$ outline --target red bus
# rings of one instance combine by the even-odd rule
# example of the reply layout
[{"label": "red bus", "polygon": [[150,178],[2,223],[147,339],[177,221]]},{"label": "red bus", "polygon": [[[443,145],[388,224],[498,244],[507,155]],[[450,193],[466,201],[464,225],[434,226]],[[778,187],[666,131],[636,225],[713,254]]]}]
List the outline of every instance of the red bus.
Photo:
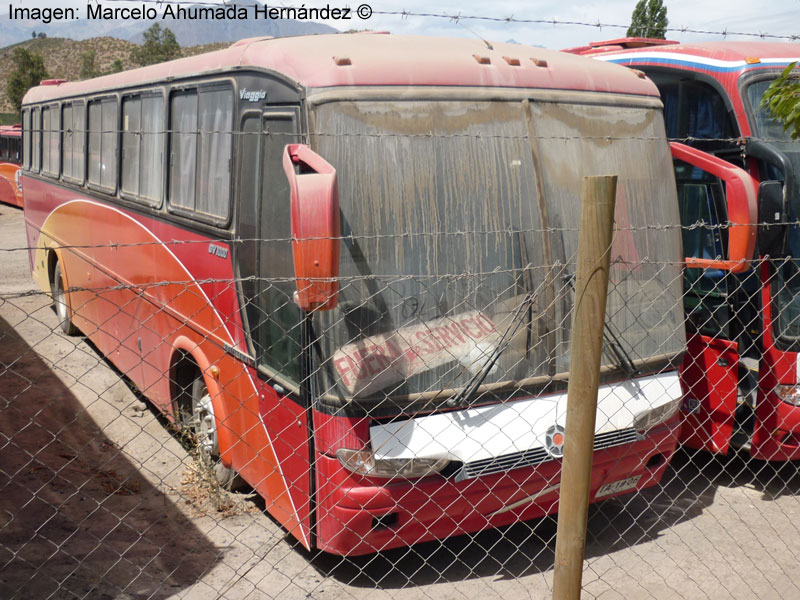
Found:
[{"label": "red bus", "polygon": [[539,517],[557,510],[568,367],[573,273],[582,176],[618,173],[617,236],[614,247],[591,490],[593,501],[657,484],[677,444],[681,392],[677,369],[687,344],[683,324],[679,217],[670,155],[656,86],[618,66],[524,46],[457,39],[351,34],[241,41],[224,50],[81,82],[44,84],[29,91],[23,102],[25,219],[33,274],[41,289],[52,294],[62,330],[86,335],[170,420],[193,431],[223,485],[241,477],[264,497],[268,511],[307,548],[356,555]]},{"label": "red bus", "polygon": [[[687,391],[682,408],[686,418],[681,441],[688,446],[726,455],[731,448],[740,449],[761,460],[776,461],[800,459],[800,287],[797,269],[800,252],[800,194],[796,185],[800,174],[800,141],[794,141],[761,105],[762,95],[773,79],[790,63],[800,59],[800,44],[768,42],[724,42],[681,44],[675,41],[625,38],[568,50],[631,67],[647,74],[658,87],[663,100],[668,136],[747,170],[759,186],[759,194],[751,209],[759,221],[757,250],[750,258],[762,259],[735,272],[718,268],[686,271],[686,308],[689,337],[682,377]],[[684,164],[676,161],[676,177],[684,225],[703,222],[711,227],[686,229],[683,249],[689,258],[724,254],[727,241],[725,191],[714,178],[704,179]]]},{"label": "red bus", "polygon": [[21,162],[21,124],[9,126],[0,126],[0,202],[15,206],[22,207],[22,192],[20,168]]}]

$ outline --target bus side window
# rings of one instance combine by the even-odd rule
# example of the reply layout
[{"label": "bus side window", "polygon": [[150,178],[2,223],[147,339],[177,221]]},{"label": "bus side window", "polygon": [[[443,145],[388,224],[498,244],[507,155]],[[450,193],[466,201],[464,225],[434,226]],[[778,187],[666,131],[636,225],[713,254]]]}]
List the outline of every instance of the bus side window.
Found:
[{"label": "bus side window", "polygon": [[140,196],[157,206],[161,204],[162,193],[164,142],[165,137],[164,128],[164,100],[161,94],[155,95],[145,95],[142,100],[142,132],[140,147],[140,177],[139,192]]},{"label": "bus side window", "polygon": [[84,183],[84,142],[86,134],[84,107],[83,102],[75,102],[63,105],[62,112],[62,172],[64,179],[80,184]]},{"label": "bus side window", "polygon": [[62,105],[62,131],[61,135],[62,157],[62,162],[61,167],[64,178],[73,178],[72,144],[74,135],[73,110],[73,105],[70,103]]},{"label": "bus side window", "polygon": [[230,215],[230,202],[233,111],[232,90],[228,87],[213,86],[174,93],[171,99],[170,121],[169,202],[172,207],[193,213],[204,220],[227,221]]},{"label": "bus side window", "polygon": [[162,179],[162,163],[164,132],[163,115],[163,96],[159,93],[147,93],[138,95],[124,97],[122,105],[122,136],[121,183],[123,194],[128,194],[152,206],[157,206],[161,203]]},{"label": "bus side window", "polygon": [[110,191],[116,191],[117,169],[117,147],[118,141],[117,128],[117,98],[107,98],[89,103],[89,146],[88,151],[89,157],[89,182]]},{"label": "bus side window", "polygon": [[139,194],[140,166],[140,148],[142,135],[141,118],[141,96],[130,96],[122,98],[122,152],[120,164],[121,178],[121,190],[123,194],[131,194],[135,196]]},{"label": "bus side window", "polygon": [[197,136],[197,91],[175,93],[171,98],[170,121],[170,150],[171,154],[169,162],[169,201],[172,206],[191,210],[194,209]]},{"label": "bus side window", "polygon": [[41,150],[41,137],[42,131],[41,116],[41,112],[39,108],[34,108],[32,111],[31,138],[31,153],[30,170],[34,172],[38,172],[40,168]]},{"label": "bus side window", "polygon": [[199,95],[198,120],[199,131],[198,166],[197,171],[198,177],[196,207],[196,211],[224,220],[228,219],[230,212],[230,170],[232,147],[233,96],[230,88],[202,89]]},{"label": "bus side window", "polygon": [[73,103],[73,122],[74,134],[72,138],[72,169],[73,177],[80,183],[84,183],[86,166],[85,167],[86,154],[85,150],[86,142],[86,118],[85,103],[82,101]]},{"label": "bus side window", "polygon": [[42,140],[41,163],[41,168],[43,173],[51,173],[50,160],[50,154],[51,146],[49,141],[50,133],[53,125],[50,107],[43,107],[41,112],[42,118]]},{"label": "bus side window", "polygon": [[23,149],[23,167],[27,172],[31,167],[30,155],[31,141],[31,111],[27,109],[22,111],[22,116],[23,132],[22,137],[23,141],[22,145]]},{"label": "bus side window", "polygon": [[60,165],[60,133],[61,127],[59,106],[55,104],[42,109],[42,121],[43,125],[42,146],[42,172],[58,178]]}]

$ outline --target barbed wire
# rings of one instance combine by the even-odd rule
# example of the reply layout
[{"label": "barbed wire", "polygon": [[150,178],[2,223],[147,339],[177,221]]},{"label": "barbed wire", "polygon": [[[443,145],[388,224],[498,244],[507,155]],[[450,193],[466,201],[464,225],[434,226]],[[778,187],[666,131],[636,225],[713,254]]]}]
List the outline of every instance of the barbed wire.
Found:
[{"label": "barbed wire", "polygon": [[[479,21],[492,23],[548,25],[553,26],[578,26],[599,29],[607,28],[628,29],[631,24],[606,23],[599,20],[592,22],[576,20],[562,20],[555,18],[533,18],[517,17],[512,14],[507,16],[491,16],[487,15],[438,12],[417,12],[410,10],[389,10],[371,9],[371,15],[395,16],[404,19],[411,17],[418,17],[447,20],[456,23],[460,21]],[[784,39],[794,41],[800,39],[800,35],[794,34],[773,34],[769,33],[740,31],[724,29],[720,30],[700,29],[686,26],[680,27],[668,27],[665,31],[679,33],[691,33],[724,37],[733,36],[753,37],[763,39]],[[226,7],[231,6],[235,7],[252,8],[256,7],[256,3],[226,2],[218,3],[206,1],[182,0],[140,0],[144,4],[168,5],[183,6]],[[301,10],[310,11],[313,7],[282,4],[279,9],[297,11]],[[110,2],[129,2],[129,0],[106,0]]]},{"label": "barbed wire", "polygon": [[[214,243],[236,245],[248,243],[284,243],[301,240],[306,241],[329,240],[339,241],[344,243],[369,240],[425,238],[437,238],[479,236],[509,236],[538,233],[544,234],[565,233],[579,233],[579,227],[550,227],[546,228],[521,228],[485,229],[446,231],[426,231],[371,234],[349,234],[337,236],[310,236],[299,238],[293,236],[269,238],[250,237],[246,238],[234,237],[230,238],[212,237],[196,240],[159,240],[123,243],[119,242],[111,242],[103,244],[60,244],[55,247],[60,250],[77,250],[111,248],[116,249],[149,246],[181,246]],[[684,230],[722,231],[737,227],[778,227],[791,226],[800,227],[800,220],[788,221],[781,223],[735,223],[728,221],[720,223],[709,223],[702,220],[689,224],[653,224],[637,226],[614,226],[616,233],[630,232]],[[0,253],[39,251],[47,249],[39,246],[23,246],[11,248],[0,248]]]},{"label": "barbed wire", "polygon": [[140,136],[155,135],[204,135],[259,136],[280,137],[294,139],[305,137],[357,138],[448,139],[505,140],[556,140],[567,141],[576,140],[599,141],[662,141],[677,142],[687,144],[700,143],[724,143],[743,145],[751,141],[758,141],[772,143],[787,143],[797,144],[800,151],[800,140],[791,140],[786,137],[763,137],[755,135],[726,137],[699,137],[695,136],[673,137],[652,136],[574,135],[531,135],[527,133],[519,134],[489,134],[480,132],[448,134],[431,131],[422,133],[370,132],[333,132],[317,131],[285,132],[226,130],[208,130],[198,129],[187,131],[166,128],[153,131],[133,131],[122,129],[51,129],[38,127],[25,131],[31,134],[92,134],[96,135],[123,134]]},{"label": "barbed wire", "polygon": [[[384,405],[370,405],[365,418],[358,417],[358,431],[327,395],[354,399],[344,387],[345,377],[384,377],[395,368],[402,370],[405,356],[390,359],[376,350],[381,338],[368,335],[384,331],[384,322],[373,321],[371,312],[352,322],[349,330],[343,314],[329,313],[316,332],[329,344],[321,349],[307,344],[287,351],[279,345],[299,331],[301,321],[286,323],[270,311],[269,318],[256,326],[275,332],[276,348],[246,330],[236,330],[242,338],[230,345],[210,331],[202,329],[196,317],[168,310],[169,300],[158,302],[157,296],[171,297],[176,308],[190,295],[192,307],[210,302],[217,308],[223,323],[233,331],[235,320],[249,299],[237,296],[233,286],[244,281],[278,285],[296,283],[295,277],[210,277],[194,280],[189,272],[177,272],[188,279],[87,287],[78,268],[74,278],[84,284],[61,291],[99,295],[107,312],[101,319],[92,318],[100,303],[70,307],[86,324],[84,338],[67,339],[56,301],[51,302],[52,292],[27,289],[35,285],[27,278],[23,284],[13,282],[0,291],[0,335],[4,341],[0,346],[0,438],[5,452],[0,484],[4,491],[0,527],[10,557],[3,568],[3,587],[8,598],[123,596],[133,591],[148,598],[173,594],[183,596],[245,597],[249,595],[314,597],[324,595],[359,598],[369,589],[380,589],[386,597],[400,597],[406,591],[432,599],[440,597],[549,597],[552,591],[551,574],[553,544],[549,519],[505,529],[489,535],[462,531],[471,514],[482,514],[500,505],[517,521],[531,516],[523,502],[539,503],[533,496],[548,492],[540,486],[560,484],[558,470],[548,471],[559,459],[544,452],[548,467],[530,466],[521,471],[517,456],[528,461],[530,448],[511,456],[493,450],[487,454],[505,470],[496,478],[457,482],[452,471],[421,481],[399,477],[386,481],[392,498],[390,508],[400,515],[395,524],[383,516],[366,515],[367,533],[361,533],[355,520],[333,520],[334,530],[357,538],[375,552],[385,547],[367,536],[401,534],[407,523],[440,538],[419,549],[413,546],[361,560],[305,551],[290,536],[298,533],[293,524],[282,529],[272,506],[279,499],[269,490],[253,511],[226,522],[219,506],[203,516],[196,535],[190,522],[174,511],[174,505],[188,513],[198,507],[196,496],[181,484],[183,463],[195,464],[186,448],[190,434],[174,434],[183,420],[176,404],[194,394],[194,384],[187,389],[183,368],[172,371],[166,359],[177,336],[186,334],[197,350],[210,356],[212,367],[199,375],[220,385],[219,396],[237,411],[224,421],[240,453],[249,453],[232,467],[247,466],[250,480],[257,484],[265,473],[277,478],[284,466],[292,472],[285,478],[286,494],[296,493],[313,507],[311,520],[328,515],[326,505],[336,504],[339,493],[348,494],[349,479],[325,476],[325,460],[340,468],[334,453],[338,447],[353,447],[374,448],[368,429],[395,426],[408,429],[420,424],[418,432],[441,436],[449,451],[459,445],[422,420],[432,403],[414,407],[392,405],[389,412],[380,412]],[[703,283],[714,291],[696,290],[680,268],[685,262],[652,259],[653,250],[662,257],[663,247],[644,246],[651,255],[638,260],[612,259],[612,266],[633,267],[647,264],[650,274],[617,273],[620,284],[615,293],[618,306],[607,312],[607,322],[617,329],[618,339],[614,344],[605,339],[603,362],[617,369],[602,384],[621,406],[601,405],[597,411],[598,422],[611,424],[613,417],[625,413],[625,426],[635,426],[641,415],[663,409],[662,401],[681,402],[680,425],[671,425],[662,442],[642,434],[602,456],[593,473],[593,492],[600,496],[597,486],[629,481],[648,482],[651,491],[601,503],[590,513],[585,572],[593,574],[584,584],[583,595],[598,598],[613,592],[628,596],[658,597],[667,588],[673,596],[712,597],[721,590],[729,597],[743,591],[748,597],[788,596],[792,587],[799,591],[793,575],[797,530],[795,522],[798,495],[797,470],[791,461],[782,470],[779,463],[749,459],[748,448],[732,442],[725,461],[719,465],[696,454],[675,452],[678,435],[695,433],[696,438],[717,426],[720,409],[717,394],[735,402],[736,415],[729,414],[735,436],[742,421],[739,414],[750,407],[743,393],[743,363],[753,357],[741,348],[745,335],[755,327],[759,340],[758,395],[758,418],[772,444],[797,454],[798,430],[782,417],[796,409],[777,396],[779,389],[796,387],[795,356],[786,349],[796,349],[797,338],[787,335],[800,330],[794,312],[779,295],[786,292],[791,302],[796,298],[792,277],[776,269],[761,277],[756,292],[731,277],[705,278]],[[556,400],[563,388],[552,385],[566,380],[561,364],[550,373],[548,361],[568,358],[572,341],[569,268],[574,257],[546,264],[530,262],[509,238],[497,245],[509,248],[520,267],[467,273],[403,274],[375,274],[338,277],[341,285],[375,280],[379,285],[365,287],[359,295],[365,306],[383,296],[392,311],[402,307],[402,287],[391,288],[394,282],[416,281],[427,294],[439,280],[454,302],[426,307],[452,315],[462,309],[485,311],[502,328],[502,316],[518,302],[524,270],[536,270],[535,283],[548,271],[556,271],[549,284],[558,287],[548,306],[554,310],[540,339],[533,313],[519,312],[527,320],[517,341],[532,351],[524,371],[519,351],[506,353],[503,358],[514,366],[500,366],[510,379],[492,397],[481,392],[476,400],[478,413],[455,413],[466,440],[486,451],[488,441],[477,436],[480,419],[497,426],[492,439],[512,440],[515,423],[532,430],[543,423],[542,431],[556,421],[542,415],[513,418],[507,427],[490,416],[528,402],[538,408]],[[451,346],[439,355],[448,365],[422,359],[433,375],[429,381],[407,371],[397,384],[380,381],[379,394],[384,397],[394,396],[398,405],[407,402],[405,384],[423,398],[441,398],[453,392],[444,383],[470,377],[465,362]],[[475,229],[458,231],[409,231],[364,235],[355,233],[329,238],[343,242],[441,238],[449,242],[458,237],[475,237],[475,249],[489,236],[512,236],[522,233],[551,234],[579,232],[577,227]],[[292,241],[291,236],[271,239],[227,236],[219,231],[204,240],[177,240],[61,246],[66,251],[96,248],[121,248],[158,245],[168,248],[212,243],[227,244]],[[690,224],[658,224],[618,227],[617,232],[658,230],[723,231],[734,225],[729,222],[713,223],[698,220]],[[176,406],[161,404],[150,413],[116,392],[132,391],[139,400],[155,399],[160,392],[144,373],[156,372],[160,383],[175,388],[166,399]],[[27,240],[19,213],[3,211],[9,219],[3,227],[13,223],[14,248],[0,248],[4,259],[10,259],[9,253],[42,250],[24,246]],[[686,331],[696,332],[706,325],[715,331],[712,342],[699,351],[686,346],[682,316],[686,316]],[[612,359],[609,350],[617,343],[635,362],[661,360],[644,373],[627,371],[618,356]],[[491,283],[494,276],[514,278],[494,280],[497,292],[480,299],[457,292],[482,278]],[[306,366],[302,376],[316,382],[287,388],[279,377],[300,361]],[[361,375],[335,371],[336,350],[356,361],[351,369],[362,371]],[[295,403],[300,404],[301,414],[313,415],[307,420],[336,424],[305,430],[304,422],[295,417]],[[798,260],[791,257],[761,258],[741,261],[751,267]],[[717,341],[739,341],[738,351],[714,356]],[[176,420],[169,428],[158,428],[154,415],[159,409]],[[105,367],[104,357],[120,367],[105,380],[94,378]],[[678,141],[745,143],[743,138],[710,139],[684,138]],[[531,379],[518,381],[522,376],[540,374],[550,388],[532,387]],[[290,291],[278,289],[270,309],[280,302],[291,303]],[[140,262],[122,261],[123,268],[135,266],[138,273],[155,273]],[[714,309],[717,291],[730,311],[720,316]],[[359,344],[360,358],[338,343],[337,339]],[[701,303],[708,299],[709,305],[698,311],[683,302],[690,298]],[[213,293],[197,294],[197,286],[227,286]],[[9,272],[8,280],[28,267],[26,258]],[[179,294],[157,293],[166,286],[186,286]],[[400,330],[396,337],[415,342],[414,330]],[[778,424],[767,414],[776,403],[781,406]],[[324,400],[329,411],[320,419],[313,413]],[[382,134],[330,134],[345,137],[390,137]],[[416,533],[400,539],[409,544],[425,540]],[[673,385],[662,383],[665,379],[644,383],[650,376],[671,378]],[[772,226],[799,228],[800,219]],[[695,412],[691,400],[706,409],[710,404],[713,411]],[[553,347],[543,348],[544,336],[553,336]],[[115,459],[131,460],[132,468],[113,463]],[[309,492],[294,481],[313,481]],[[219,360],[227,352],[241,364]],[[419,449],[410,444],[403,449],[417,457]],[[539,139],[588,139],[584,135],[573,138],[543,136]],[[263,457],[269,448],[276,453],[274,462]],[[442,538],[459,533],[468,534],[451,542]],[[456,255],[449,270],[456,270],[462,257]],[[251,369],[256,365],[267,370],[257,377]],[[177,0],[171,4],[200,4],[189,0]],[[330,368],[320,365],[326,358],[335,363]],[[393,229],[410,228],[398,220]],[[241,134],[237,132],[197,132],[186,133]],[[788,338],[777,344],[771,341],[786,334]],[[680,376],[674,368],[685,359]],[[710,383],[704,391],[693,382]],[[737,301],[737,294],[749,296],[746,302]],[[442,252],[452,253],[454,248],[442,245]],[[64,384],[53,383],[56,371]],[[684,375],[699,371],[695,381]],[[121,278],[109,277],[105,282],[117,283]],[[436,320],[426,323],[430,330],[436,327]],[[787,460],[778,453],[768,459]],[[785,288],[770,287],[772,279]],[[176,497],[159,496],[161,489]],[[675,241],[677,257],[677,234],[666,236]],[[501,318],[495,319],[490,312],[496,309]],[[666,364],[658,352],[671,357]],[[448,226],[446,220],[430,229]],[[448,283],[467,279],[467,285]],[[421,499],[423,509],[411,506]],[[555,506],[548,498],[541,506]],[[373,490],[383,484],[370,481]],[[261,433],[255,444],[252,432]],[[276,435],[265,443],[263,435]],[[606,141],[622,138],[594,137]],[[127,294],[103,293],[130,290]],[[445,337],[433,338],[446,345]],[[434,133],[414,137],[438,137]],[[483,386],[491,393],[493,383]],[[487,515],[485,523],[499,514]],[[445,498],[440,491],[453,491]],[[145,2],[164,4],[171,0]],[[228,266],[236,254],[227,257]],[[667,564],[670,577],[664,575]]]},{"label": "barbed wire", "polygon": [[[444,272],[428,273],[376,273],[319,278],[314,281],[337,282],[341,284],[368,281],[378,281],[389,287],[395,283],[411,281],[444,280],[454,281],[459,280],[484,279],[499,275],[518,275],[523,271],[559,271],[575,264],[571,261],[561,262],[557,261],[552,264],[543,265],[529,264],[505,268],[498,267],[484,271],[462,271],[451,273]],[[69,286],[68,292],[98,292],[128,290],[140,291],[171,286],[201,286],[218,285],[231,287],[241,282],[255,282],[273,284],[298,283],[298,278],[294,276],[256,276],[233,278],[212,278],[165,280],[148,282],[118,284],[103,286]],[[632,269],[639,266],[650,265],[669,267],[682,267],[685,261],[673,261],[644,258],[633,261],[618,257],[611,260],[611,266],[622,266]],[[753,266],[769,260],[760,258],[738,261]],[[21,292],[23,297],[31,292]]]}]

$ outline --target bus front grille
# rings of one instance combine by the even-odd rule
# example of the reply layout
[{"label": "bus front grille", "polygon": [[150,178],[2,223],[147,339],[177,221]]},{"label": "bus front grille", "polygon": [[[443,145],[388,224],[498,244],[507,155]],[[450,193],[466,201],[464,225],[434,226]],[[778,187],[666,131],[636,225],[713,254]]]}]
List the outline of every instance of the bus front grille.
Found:
[{"label": "bus front grille", "polygon": [[[456,482],[494,474],[507,472],[515,469],[532,466],[556,459],[543,447],[539,447],[522,451],[465,463],[456,474]],[[594,447],[595,451],[640,441],[645,438],[633,428],[629,428],[595,435]]]}]

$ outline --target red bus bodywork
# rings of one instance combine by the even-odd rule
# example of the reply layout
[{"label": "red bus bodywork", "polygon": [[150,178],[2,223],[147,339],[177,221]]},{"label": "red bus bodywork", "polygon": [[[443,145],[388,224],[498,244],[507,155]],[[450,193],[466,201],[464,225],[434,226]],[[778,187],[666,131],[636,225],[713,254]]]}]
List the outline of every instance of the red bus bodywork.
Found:
[{"label": "red bus bodywork", "polygon": [[[346,470],[337,458],[337,449],[368,447],[371,435],[390,427],[382,420],[317,408],[304,384],[296,391],[254,364],[237,284],[234,240],[173,217],[165,207],[147,210],[85,187],[27,172],[24,176],[26,226],[33,274],[42,289],[50,291],[54,261],[62,265],[73,323],[169,418],[175,420],[176,385],[187,358],[200,369],[212,400],[222,462],[233,466],[265,499],[268,511],[306,547],[353,555],[441,538],[546,515],[557,510],[560,460],[546,456],[514,469],[461,480],[440,474],[411,480],[362,476]],[[585,91],[656,98],[655,86],[623,69],[557,53],[510,44],[495,44],[491,50],[478,40],[417,38],[357,34],[243,41],[220,51],[86,81],[36,87],[25,96],[25,107],[46,106],[64,99],[114,94],[131,87],[178,85],[204,77],[219,78],[252,71],[275,75],[308,95],[365,89],[395,89],[411,95],[429,86],[497,90],[520,89]],[[624,443],[612,440],[597,448],[592,476],[592,497],[606,484],[630,480],[628,487],[607,488],[606,497],[657,484],[677,444],[678,416],[674,415],[642,435],[632,434]],[[652,376],[662,394],[680,397],[674,368]],[[452,419],[459,415],[482,415],[486,407],[439,412],[422,411],[419,417]],[[530,411],[534,395],[507,403]],[[551,394],[544,398],[555,408],[567,394]]]},{"label": "red bus bodywork", "polygon": [[[757,349],[746,357],[740,351],[741,343],[725,335],[706,335],[699,331],[689,333],[688,348],[682,370],[682,379],[686,395],[682,410],[686,416],[680,441],[687,446],[725,455],[734,447],[744,448],[754,458],[770,461],[800,460],[800,407],[783,400],[776,390],[781,385],[791,397],[791,390],[800,383],[800,354],[776,343],[773,319],[775,287],[771,285],[776,269],[768,259],[751,267],[760,281],[760,291],[752,295],[760,302],[760,316],[745,324],[757,340]],[[734,124],[733,134],[740,144],[740,155],[746,156],[745,166],[756,181],[768,180],[764,162],[748,152],[748,140],[760,138],[753,128],[754,113],[760,107],[746,96],[747,84],[760,78],[773,78],[791,63],[800,60],[800,44],[768,42],[727,42],[680,43],[676,41],[635,38],[621,38],[568,49],[564,51],[622,65],[642,71],[657,81],[659,87],[678,78],[698,82],[712,90],[725,104]],[[741,409],[750,393],[742,381],[749,371],[758,375],[754,411]],[[704,143],[702,136],[686,142],[694,145],[713,144],[713,140]],[[731,308],[734,313],[744,308],[734,300]],[[749,357],[757,366],[743,364]]]},{"label": "red bus bodywork", "polygon": [[11,126],[0,126],[0,202],[19,207],[23,207],[22,181],[20,175],[21,158],[20,154],[21,144],[21,124]]}]

